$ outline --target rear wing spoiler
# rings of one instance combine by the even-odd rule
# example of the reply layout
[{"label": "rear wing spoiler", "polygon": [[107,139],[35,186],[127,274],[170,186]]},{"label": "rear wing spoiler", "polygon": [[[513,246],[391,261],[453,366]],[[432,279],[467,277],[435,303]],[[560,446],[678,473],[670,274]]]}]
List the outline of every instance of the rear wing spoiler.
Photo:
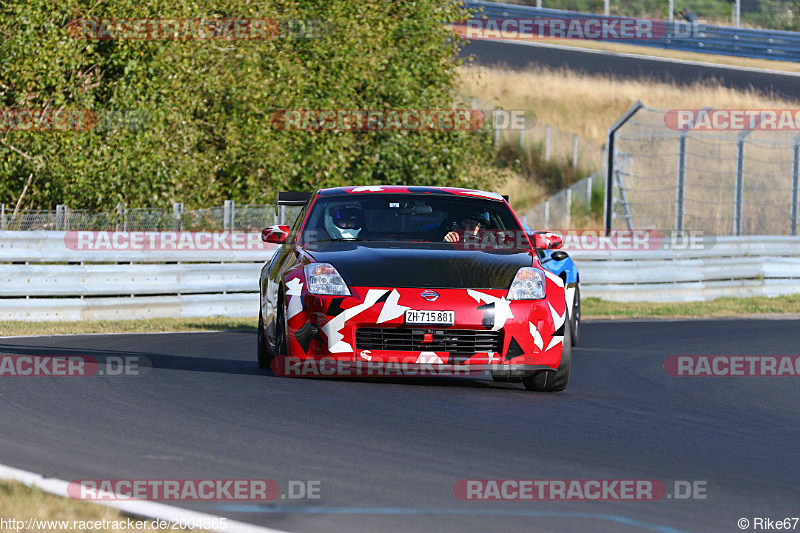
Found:
[{"label": "rear wing spoiler", "polygon": [[307,201],[312,195],[313,193],[308,192],[288,191],[279,191],[277,194],[277,206],[304,206]]}]

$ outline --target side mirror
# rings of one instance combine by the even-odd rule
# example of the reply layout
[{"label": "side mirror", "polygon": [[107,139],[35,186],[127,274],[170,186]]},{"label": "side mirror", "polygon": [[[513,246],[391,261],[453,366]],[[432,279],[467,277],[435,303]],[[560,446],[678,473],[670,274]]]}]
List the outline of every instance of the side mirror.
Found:
[{"label": "side mirror", "polygon": [[289,226],[281,225],[275,225],[264,229],[261,232],[261,238],[263,242],[274,244],[280,244],[284,242],[288,236],[290,231]]},{"label": "side mirror", "polygon": [[563,240],[561,235],[555,233],[543,231],[538,231],[533,233],[533,244],[535,249],[557,249],[563,247]]}]

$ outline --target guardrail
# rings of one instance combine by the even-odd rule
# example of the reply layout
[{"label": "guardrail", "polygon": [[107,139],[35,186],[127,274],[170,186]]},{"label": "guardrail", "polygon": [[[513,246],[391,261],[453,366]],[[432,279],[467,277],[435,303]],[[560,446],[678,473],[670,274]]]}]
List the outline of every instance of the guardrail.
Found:
[{"label": "guardrail", "polygon": [[[800,237],[766,236],[718,237],[707,247],[676,249],[638,250],[571,250],[565,248],[579,267],[582,296],[596,297],[612,301],[639,301],[672,302],[710,300],[721,297],[776,296],[800,293]],[[675,241],[666,241],[667,246],[675,247]]]},{"label": "guardrail", "polygon": [[[76,249],[75,233],[50,231],[0,231],[0,320],[84,320],[214,316],[249,317],[258,314],[258,279],[261,268],[272,256],[274,248],[261,242],[259,233],[215,232],[229,239],[219,239],[214,249],[154,249],[150,250],[98,249],[86,250]],[[226,244],[245,249],[224,249]],[[147,237],[153,232],[139,232]]]},{"label": "guardrail", "polygon": [[[637,40],[614,39],[615,42],[685,51],[744,57],[800,62],[800,32],[738,28],[697,23],[663,21],[666,31],[664,36],[660,38]],[[591,18],[600,20],[621,18],[594,14],[479,1],[467,1],[467,7],[480,11],[474,16],[479,17],[483,15],[492,18],[561,18],[582,19]]]},{"label": "guardrail", "polygon": [[[0,232],[0,320],[81,320],[216,316],[245,317],[258,315],[257,281],[261,267],[272,257],[275,249],[186,251],[179,250],[135,251],[75,250],[67,246],[67,232]],[[614,301],[686,301],[707,300],[723,296],[771,296],[800,293],[800,237],[719,237],[706,247],[650,250],[567,250],[579,266],[582,297],[597,297]],[[675,248],[676,241],[666,241],[667,246]]]}]

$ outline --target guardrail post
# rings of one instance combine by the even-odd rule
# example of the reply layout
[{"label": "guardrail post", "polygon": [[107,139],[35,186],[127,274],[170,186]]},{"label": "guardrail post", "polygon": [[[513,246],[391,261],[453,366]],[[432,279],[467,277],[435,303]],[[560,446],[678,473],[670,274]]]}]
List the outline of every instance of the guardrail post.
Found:
[{"label": "guardrail post", "polygon": [[56,206],[55,227],[54,229],[57,231],[63,231],[65,224],[65,214],[66,206],[61,204]]},{"label": "guardrail post", "polygon": [[573,139],[572,162],[573,170],[577,170],[578,164],[578,146],[579,138],[577,134],[573,134]]},{"label": "guardrail post", "polygon": [[686,150],[687,133],[685,131],[680,134],[679,140],[678,163],[676,182],[676,198],[675,219],[674,230],[677,235],[681,235],[684,230],[684,206],[685,194]]},{"label": "guardrail post", "polygon": [[184,206],[183,202],[173,202],[173,217],[175,220],[176,229],[179,231],[183,231],[183,222]]},{"label": "guardrail post", "polygon": [[225,200],[224,204],[223,217],[223,230],[233,230],[235,216],[234,212],[235,206],[234,201],[230,200]]},{"label": "guardrail post", "polygon": [[542,0],[537,0],[536,3],[537,10],[542,8]]},{"label": "guardrail post", "polygon": [[5,204],[3,203],[1,204],[0,205],[0,231],[4,231],[5,229]]},{"label": "guardrail post", "polygon": [[566,193],[566,202],[567,206],[566,211],[565,229],[569,229],[571,224],[572,197],[572,189],[567,188]]},{"label": "guardrail post", "polygon": [[524,115],[521,119],[522,121],[521,125],[519,141],[519,145],[521,150],[524,150],[525,136],[525,119]]},{"label": "guardrail post", "polygon": [[604,0],[604,14],[605,16],[609,16],[610,12],[610,0]]},{"label": "guardrail post", "polygon": [[792,188],[791,207],[791,235],[797,235],[798,215],[798,194],[800,191],[800,135],[799,135],[794,138],[793,153]]},{"label": "guardrail post", "polygon": [[551,129],[551,125],[546,125],[545,132],[545,142],[544,157],[545,161],[550,161],[550,145]]},{"label": "guardrail post", "polygon": [[733,235],[738,236],[742,236],[742,216],[743,194],[744,185],[743,180],[744,148],[744,138],[740,135],[737,140],[736,157],[736,177],[734,195],[733,231]]}]

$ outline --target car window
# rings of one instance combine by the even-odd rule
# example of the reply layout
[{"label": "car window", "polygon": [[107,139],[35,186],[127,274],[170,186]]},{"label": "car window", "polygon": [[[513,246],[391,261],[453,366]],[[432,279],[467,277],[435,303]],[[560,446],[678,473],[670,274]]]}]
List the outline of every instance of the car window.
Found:
[{"label": "car window", "polygon": [[455,195],[416,194],[387,194],[365,195],[346,194],[326,197],[320,196],[312,208],[299,243],[333,240],[356,240],[426,242],[441,241],[447,232],[461,229],[463,224],[476,218],[484,230],[521,230],[507,204],[499,201]]}]

